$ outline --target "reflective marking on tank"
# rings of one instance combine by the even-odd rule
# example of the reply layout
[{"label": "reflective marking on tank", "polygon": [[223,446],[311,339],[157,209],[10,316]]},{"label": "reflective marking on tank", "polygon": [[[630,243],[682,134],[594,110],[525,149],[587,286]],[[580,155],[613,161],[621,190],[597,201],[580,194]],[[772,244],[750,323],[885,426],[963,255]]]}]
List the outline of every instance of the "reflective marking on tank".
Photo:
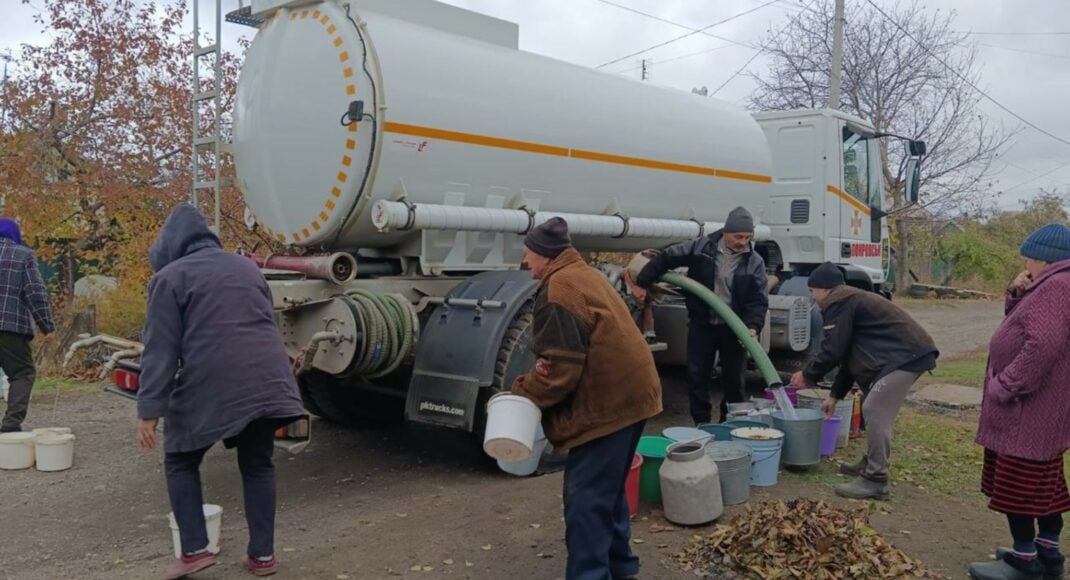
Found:
[{"label": "reflective marking on tank", "polygon": [[384,130],[390,132],[498,148],[515,150],[608,163],[695,174],[762,183],[772,183],[772,178],[766,175],[690,165],[569,148],[439,129],[392,122],[384,122]]},{"label": "reflective marking on tank", "polygon": [[[312,19],[325,26],[325,30],[335,48],[344,48],[345,41],[343,37],[334,35],[339,30],[331,21],[329,15],[318,10],[311,12]],[[310,225],[313,231],[320,231],[325,224],[329,221],[330,215],[337,207],[332,197],[328,197],[325,202],[326,211],[320,211],[317,219],[312,219]],[[311,236],[309,229],[305,227],[298,233],[289,234],[295,242],[299,242],[302,235],[307,241]],[[277,239],[282,243],[286,243],[286,234],[276,233],[265,225],[265,231],[272,237]],[[309,15],[309,10],[290,12],[290,20],[294,21],[299,17],[306,20]],[[342,71],[343,80],[350,80],[354,74],[353,66],[345,66]],[[341,161],[343,168],[351,168],[353,161],[352,155],[343,155]],[[355,151],[357,144],[356,140],[348,137],[345,141],[345,148],[349,151]],[[355,84],[347,83],[345,87],[346,96],[353,96],[358,92]],[[347,50],[341,50],[338,55],[339,61],[344,64],[349,60],[350,56]],[[347,182],[348,174],[344,169],[337,174],[337,181],[343,184]],[[331,196],[335,198],[341,198],[343,191],[336,185],[331,188]],[[347,132],[356,133],[358,129],[358,123],[352,123],[347,126]]]},{"label": "reflective marking on tank", "polygon": [[827,185],[827,191],[835,195],[867,216],[871,216],[871,210],[858,200],[849,194],[830,184],[831,185]]}]

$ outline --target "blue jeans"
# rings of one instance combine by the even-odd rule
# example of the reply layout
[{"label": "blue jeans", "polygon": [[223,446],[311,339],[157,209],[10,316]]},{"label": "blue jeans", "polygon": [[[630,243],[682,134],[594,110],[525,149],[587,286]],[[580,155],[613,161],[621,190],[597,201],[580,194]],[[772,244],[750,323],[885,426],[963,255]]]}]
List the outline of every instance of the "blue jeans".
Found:
[{"label": "blue jeans", "polygon": [[[247,554],[253,557],[267,557],[274,555],[274,524],[276,505],[276,486],[272,456],[274,448],[274,432],[278,425],[278,420],[261,419],[252,421],[235,439],[243,487],[244,505],[250,538]],[[182,551],[187,554],[199,551],[209,546],[203,507],[203,499],[199,467],[209,447],[194,451],[165,454],[165,469],[171,506],[179,529]]]},{"label": "blue jeans", "polygon": [[630,518],[625,491],[625,482],[645,421],[641,421],[614,433],[579,446],[569,451],[564,477],[564,505],[566,528],[566,544],[568,552],[566,576],[568,580],[610,580],[638,575],[639,559],[632,553],[630,543]]}]

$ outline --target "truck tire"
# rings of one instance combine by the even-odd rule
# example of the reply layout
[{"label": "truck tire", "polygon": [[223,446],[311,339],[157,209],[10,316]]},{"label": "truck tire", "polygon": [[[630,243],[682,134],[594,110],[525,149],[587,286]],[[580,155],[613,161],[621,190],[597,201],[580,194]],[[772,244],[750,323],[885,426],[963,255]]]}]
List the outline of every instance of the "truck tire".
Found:
[{"label": "truck tire", "polygon": [[[509,391],[515,379],[530,369],[535,359],[532,349],[533,301],[529,301],[517,313],[505,334],[498,352],[492,385],[484,390],[480,395],[474,431],[480,446],[484,437],[486,424],[486,404],[490,397],[500,392]],[[552,444],[548,443],[536,472],[537,476],[562,470],[568,453],[555,453]]]},{"label": "truck tire", "polygon": [[359,429],[381,427],[398,423],[403,420],[405,400],[403,396],[395,397],[385,394],[361,389],[351,382],[343,380],[317,370],[312,370],[299,377],[299,384],[302,397],[308,410],[326,420],[346,427]]}]

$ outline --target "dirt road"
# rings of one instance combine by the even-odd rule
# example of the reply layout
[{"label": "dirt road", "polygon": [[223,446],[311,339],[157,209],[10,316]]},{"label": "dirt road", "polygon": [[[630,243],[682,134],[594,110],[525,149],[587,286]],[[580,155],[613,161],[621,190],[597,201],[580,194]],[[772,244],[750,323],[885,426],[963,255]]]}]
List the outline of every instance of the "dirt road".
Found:
[{"label": "dirt road", "polygon": [[[276,545],[282,565],[281,578],[371,579],[448,577],[480,579],[550,579],[562,576],[565,555],[560,503],[561,474],[518,480],[490,467],[472,440],[460,434],[403,427],[380,431],[347,431],[316,421],[313,446],[298,456],[277,455],[280,499]],[[61,392],[53,424],[72,427],[78,438],[76,468],[62,473],[0,472],[0,523],[4,532],[0,547],[0,579],[155,578],[173,556],[166,517],[167,505],[160,454],[142,454],[134,446],[132,403],[91,389]],[[898,486],[889,514],[874,516],[875,528],[913,556],[958,578],[970,560],[986,556],[1005,535],[1002,522],[974,501],[931,496],[916,487]],[[217,448],[208,454],[202,474],[207,500],[224,506],[222,563],[197,578],[246,578],[238,562],[244,552],[245,529],[234,453]],[[998,305],[969,303],[911,306],[911,311],[933,331],[944,352],[969,352],[984,344],[999,315]],[[634,526],[635,548],[643,560],[643,579],[693,578],[674,567],[670,556],[687,542],[693,530],[653,534],[649,526],[665,521],[645,506]],[[666,379],[667,412],[647,426],[652,433],[668,425],[684,423],[685,396],[676,377]],[[754,498],[833,497],[825,485],[784,483],[768,491],[757,492]],[[52,424],[52,392],[45,391],[36,399],[27,428]]]}]

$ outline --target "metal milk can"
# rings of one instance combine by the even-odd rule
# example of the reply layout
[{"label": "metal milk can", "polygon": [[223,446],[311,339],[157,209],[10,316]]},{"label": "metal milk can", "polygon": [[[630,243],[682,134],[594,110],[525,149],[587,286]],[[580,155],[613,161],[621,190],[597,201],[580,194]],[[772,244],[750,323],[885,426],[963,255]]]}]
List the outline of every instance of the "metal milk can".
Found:
[{"label": "metal milk can", "polygon": [[673,523],[681,525],[696,525],[708,523],[720,517],[724,510],[719,474],[716,462],[706,453],[704,441],[680,442],[669,447],[666,458],[659,471],[664,511],[666,519]]}]

